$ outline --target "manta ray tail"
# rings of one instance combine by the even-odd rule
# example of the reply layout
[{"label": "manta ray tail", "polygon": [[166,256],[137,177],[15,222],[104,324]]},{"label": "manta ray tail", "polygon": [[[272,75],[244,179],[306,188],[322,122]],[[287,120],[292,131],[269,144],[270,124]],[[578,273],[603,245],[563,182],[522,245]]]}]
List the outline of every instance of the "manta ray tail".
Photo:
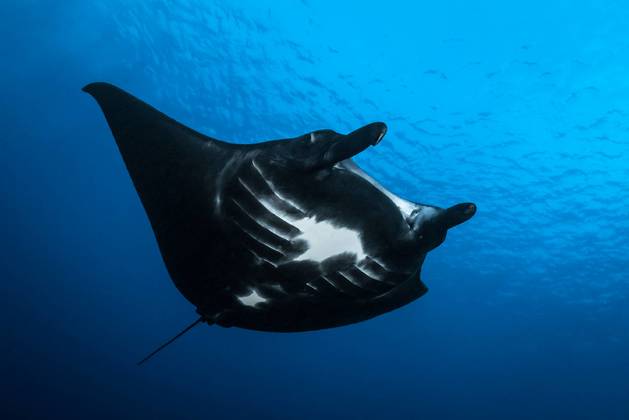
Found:
[{"label": "manta ray tail", "polygon": [[150,359],[159,352],[169,345],[182,336],[197,325],[205,321],[205,317],[200,317],[191,324],[186,327],[186,328],[170,339],[162,344],[141,360],[137,364],[138,366],[141,365]]}]

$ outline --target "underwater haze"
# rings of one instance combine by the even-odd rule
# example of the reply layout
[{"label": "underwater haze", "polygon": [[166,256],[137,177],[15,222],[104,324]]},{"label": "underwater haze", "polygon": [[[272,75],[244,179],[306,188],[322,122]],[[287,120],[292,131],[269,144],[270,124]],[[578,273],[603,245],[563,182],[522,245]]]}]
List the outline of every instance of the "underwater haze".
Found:
[{"label": "underwater haze", "polygon": [[[119,0],[67,1],[3,0],[0,5],[0,203],[1,419],[176,419],[629,419],[629,3],[609,0],[446,1],[237,0]],[[134,363],[197,317],[193,306],[180,295],[168,276],[147,218],[99,107],[81,88],[92,81],[107,81],[123,88],[190,127],[217,138],[240,143],[290,137],[326,127],[344,133],[374,121],[386,121],[389,131],[382,143],[363,152],[356,161],[387,188],[410,200],[446,207],[464,201],[476,202],[479,211],[472,220],[452,230],[444,244],[428,255],[421,275],[430,292],[406,307],[359,324],[308,333],[282,334],[203,326],[195,328],[140,368]]]}]

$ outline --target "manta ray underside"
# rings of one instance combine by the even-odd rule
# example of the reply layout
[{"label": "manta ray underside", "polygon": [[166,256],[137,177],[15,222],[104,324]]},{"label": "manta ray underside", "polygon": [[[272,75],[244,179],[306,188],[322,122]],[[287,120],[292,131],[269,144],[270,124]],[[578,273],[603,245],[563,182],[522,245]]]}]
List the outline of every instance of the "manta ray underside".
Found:
[{"label": "manta ray underside", "polygon": [[408,304],[423,295],[427,289],[420,279],[421,266],[427,253],[443,242],[448,229],[470,219],[477,209],[474,204],[466,203],[444,208],[408,201],[388,191],[358,167],[350,158],[383,139],[387,127],[382,123],[372,123],[345,135],[329,130],[318,130],[298,137],[246,145],[229,143],[205,136],[179,123],[117,87],[106,83],[91,83],[84,88],[101,107],[153,228],[162,257],[175,286],[196,308],[199,319],[179,335],[200,322],[268,331],[291,332],[335,327],[365,320]]}]

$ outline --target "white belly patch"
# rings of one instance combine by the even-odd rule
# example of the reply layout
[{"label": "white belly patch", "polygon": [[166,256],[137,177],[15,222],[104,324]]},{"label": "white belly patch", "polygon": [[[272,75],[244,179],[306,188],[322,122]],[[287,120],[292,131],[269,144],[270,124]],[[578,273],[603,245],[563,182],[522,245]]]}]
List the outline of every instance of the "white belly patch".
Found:
[{"label": "white belly patch", "polygon": [[[317,221],[315,217],[306,215],[305,211],[295,202],[279,193],[277,188],[269,180],[257,164],[253,161],[253,166],[276,196],[271,199],[257,193],[243,180],[239,178],[240,184],[268,211],[299,230],[300,234],[292,240],[306,241],[307,249],[290,261],[309,261],[321,262],[331,257],[343,254],[353,254],[358,262],[367,257],[362,243],[359,231],[336,225],[332,221],[322,220]],[[280,200],[282,204],[290,206],[304,216],[296,216],[295,213],[290,214],[276,204],[276,200]]]},{"label": "white belly patch", "polygon": [[325,221],[321,221],[317,222],[314,217],[307,217],[296,220],[292,220],[292,224],[302,232],[297,238],[306,241],[308,248],[304,253],[294,258],[294,261],[312,260],[319,262],[331,257],[345,253],[353,253],[359,262],[366,257],[359,234],[357,231],[342,227],[336,227],[332,223]]}]

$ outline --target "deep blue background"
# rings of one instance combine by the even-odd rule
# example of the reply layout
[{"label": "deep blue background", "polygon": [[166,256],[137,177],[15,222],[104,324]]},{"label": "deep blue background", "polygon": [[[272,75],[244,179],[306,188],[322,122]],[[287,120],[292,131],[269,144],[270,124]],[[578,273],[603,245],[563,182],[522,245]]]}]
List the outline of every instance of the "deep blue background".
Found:
[{"label": "deep blue background", "polygon": [[[380,2],[304,1],[53,1],[5,0],[0,4],[0,228],[1,402],[1,418],[278,418],[282,419],[361,418],[483,419],[629,419],[629,7],[625,1],[498,1]],[[372,121],[387,121],[390,132],[380,145],[363,153],[357,161],[385,185],[408,199],[445,206],[470,199],[479,205],[477,217],[452,231],[444,245],[428,256],[422,277],[431,290],[424,298],[402,309],[358,325],[312,333],[280,335],[199,326],[141,369],[134,362],[196,317],[192,307],[175,290],[162,263],[150,227],[99,108],[80,88],[96,79],[116,83],[193,128],[222,139],[245,142],[292,136],[323,127],[345,132]]]}]

